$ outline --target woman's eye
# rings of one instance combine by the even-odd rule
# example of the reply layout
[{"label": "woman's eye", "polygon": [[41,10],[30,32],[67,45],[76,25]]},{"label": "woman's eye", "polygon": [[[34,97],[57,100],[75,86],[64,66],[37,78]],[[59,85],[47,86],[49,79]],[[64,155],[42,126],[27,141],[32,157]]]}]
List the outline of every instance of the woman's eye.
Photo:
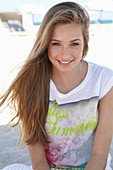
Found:
[{"label": "woman's eye", "polygon": [[58,43],[52,43],[52,45],[56,46],[60,46],[60,44]]},{"label": "woman's eye", "polygon": [[77,43],[72,43],[71,46],[76,46],[80,44]]}]

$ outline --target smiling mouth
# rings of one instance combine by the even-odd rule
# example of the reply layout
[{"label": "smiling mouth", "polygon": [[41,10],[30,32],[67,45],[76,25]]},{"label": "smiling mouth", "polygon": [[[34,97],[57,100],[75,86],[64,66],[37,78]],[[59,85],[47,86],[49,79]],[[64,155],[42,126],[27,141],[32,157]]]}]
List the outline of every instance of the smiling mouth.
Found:
[{"label": "smiling mouth", "polygon": [[58,60],[59,63],[64,64],[68,64],[72,62],[72,60],[70,61],[62,61]]}]

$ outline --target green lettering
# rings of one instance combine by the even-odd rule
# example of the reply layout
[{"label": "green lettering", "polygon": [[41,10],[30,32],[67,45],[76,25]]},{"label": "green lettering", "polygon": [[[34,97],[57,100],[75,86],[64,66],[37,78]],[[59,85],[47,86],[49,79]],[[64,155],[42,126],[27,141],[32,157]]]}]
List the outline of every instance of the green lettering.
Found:
[{"label": "green lettering", "polygon": [[75,135],[81,131],[82,134],[84,131],[84,123],[81,124],[76,126],[75,127],[75,134],[74,132]]},{"label": "green lettering", "polygon": [[74,132],[75,136],[78,132],[79,134],[80,129],[78,124],[75,128],[75,134]]},{"label": "green lettering", "polygon": [[71,127],[66,127],[68,128],[63,128],[62,131],[61,136],[65,135],[66,137],[68,134],[68,132],[71,137],[73,130],[73,128]]},{"label": "green lettering", "polygon": [[50,124],[56,124],[57,119],[54,123],[54,121],[52,122],[50,118],[50,115],[48,115],[48,119]]},{"label": "green lettering", "polygon": [[58,118],[62,117],[61,116],[61,110],[57,110],[59,111],[56,111],[55,116]]},{"label": "green lettering", "polygon": [[65,114],[65,110],[61,110],[63,111],[59,110],[55,112],[57,113],[54,115],[58,118],[65,118],[65,120],[68,116],[68,112],[67,114],[68,110],[66,110],[66,116]]},{"label": "green lettering", "polygon": [[[57,108],[58,108],[58,104],[56,102],[56,100],[55,100],[52,105],[53,106],[49,107],[48,111],[48,115],[50,115],[54,116],[54,114]],[[54,105],[56,104],[56,106]],[[55,106],[55,108],[53,107]],[[53,109],[54,108],[54,111]],[[53,110],[53,111],[52,112],[52,110]]]},{"label": "green lettering", "polygon": [[82,134],[84,131],[84,123],[83,123],[79,125],[80,130],[79,131],[81,130]]},{"label": "green lettering", "polygon": [[68,116],[68,109],[66,109],[66,116],[65,114],[65,110],[63,110],[63,118],[65,118],[65,120]]},{"label": "green lettering", "polygon": [[66,114],[65,118],[69,117],[68,116],[68,109],[66,109]]},{"label": "green lettering", "polygon": [[62,166],[60,166],[60,170],[62,170]]},{"label": "green lettering", "polygon": [[52,113],[51,115],[54,116],[54,114],[58,107],[58,104],[56,104],[55,108]]},{"label": "green lettering", "polygon": [[50,123],[47,121],[46,120],[46,124],[48,124],[49,126],[48,130],[46,127],[46,131],[49,131],[51,127]]},{"label": "green lettering", "polygon": [[55,169],[56,170],[59,168],[56,166]]},{"label": "green lettering", "polygon": [[56,130],[56,126],[54,125],[51,130],[51,131],[46,133],[51,134],[54,136],[56,135],[54,134]]},{"label": "green lettering", "polygon": [[51,107],[49,107],[48,114],[51,114],[52,109],[53,109],[56,102],[56,101],[55,99]]},{"label": "green lettering", "polygon": [[90,131],[92,128],[92,123],[90,122],[88,122],[85,127],[86,132],[87,131]]},{"label": "green lettering", "polygon": [[63,128],[62,131],[61,136],[63,136],[66,130],[66,128]]},{"label": "green lettering", "polygon": [[65,136],[69,135],[68,134],[68,131],[70,136],[72,135],[72,132],[73,128],[71,127],[67,127],[66,130]]},{"label": "green lettering", "polygon": [[59,127],[56,132],[56,136],[59,136],[59,132],[61,128],[62,127]]},{"label": "green lettering", "polygon": [[96,126],[97,122],[92,122],[92,130],[94,130]]}]

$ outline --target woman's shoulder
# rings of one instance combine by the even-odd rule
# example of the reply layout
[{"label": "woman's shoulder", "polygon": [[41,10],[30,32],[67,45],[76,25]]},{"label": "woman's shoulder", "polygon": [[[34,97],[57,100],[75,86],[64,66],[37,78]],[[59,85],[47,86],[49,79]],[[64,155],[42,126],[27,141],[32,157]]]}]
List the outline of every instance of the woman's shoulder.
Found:
[{"label": "woman's shoulder", "polygon": [[101,65],[91,62],[87,61],[88,64],[91,72],[93,72],[91,73],[95,75],[95,76],[99,74],[100,76],[100,74],[104,76],[113,76],[113,70],[112,69],[105,66]]},{"label": "woman's shoulder", "polygon": [[99,92],[99,99],[100,99],[106,95],[107,93],[111,88],[112,86],[113,88],[113,71],[112,69],[105,66],[99,65],[94,63],[88,62],[88,63],[90,70],[90,82],[92,82],[95,87],[96,84],[96,88],[98,84]]}]

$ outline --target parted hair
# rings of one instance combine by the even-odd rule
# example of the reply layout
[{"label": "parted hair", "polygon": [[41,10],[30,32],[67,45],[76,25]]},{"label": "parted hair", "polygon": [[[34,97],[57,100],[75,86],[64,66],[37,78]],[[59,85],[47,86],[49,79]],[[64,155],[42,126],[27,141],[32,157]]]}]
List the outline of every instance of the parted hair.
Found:
[{"label": "parted hair", "polygon": [[48,46],[54,27],[57,23],[64,23],[64,24],[73,22],[81,25],[82,35],[83,33],[84,42],[83,57],[85,57],[87,53],[88,49],[89,33],[89,25],[90,21],[89,16],[87,12],[83,7],[76,3],[72,2],[64,2],[57,4],[50,8],[43,19],[41,23],[40,27],[36,36],[35,42],[31,51],[28,57],[15,78],[8,89],[0,98],[0,107],[7,101],[12,107],[15,113],[15,117],[11,121],[11,122],[15,119],[18,121],[11,127],[14,127],[21,122],[21,130],[22,134],[20,138],[21,144],[25,144],[29,145],[37,142],[41,142],[45,147],[49,143],[45,129],[45,124],[48,111],[49,103],[49,92],[51,75],[52,69],[52,65],[48,57]]}]

